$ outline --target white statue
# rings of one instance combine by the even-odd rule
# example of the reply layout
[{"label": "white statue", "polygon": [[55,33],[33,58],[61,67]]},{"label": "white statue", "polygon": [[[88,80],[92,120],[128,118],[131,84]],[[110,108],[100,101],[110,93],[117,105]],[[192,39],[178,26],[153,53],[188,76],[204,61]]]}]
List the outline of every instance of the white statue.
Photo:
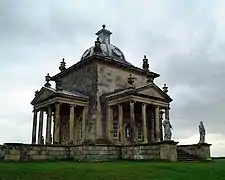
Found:
[{"label": "white statue", "polygon": [[166,141],[167,140],[171,140],[172,134],[172,130],[171,132],[172,126],[173,125],[171,125],[169,120],[167,119],[166,118],[163,122],[164,132],[164,140]]},{"label": "white statue", "polygon": [[201,120],[199,126],[199,130],[200,138],[199,143],[205,143],[205,129],[202,121]]}]

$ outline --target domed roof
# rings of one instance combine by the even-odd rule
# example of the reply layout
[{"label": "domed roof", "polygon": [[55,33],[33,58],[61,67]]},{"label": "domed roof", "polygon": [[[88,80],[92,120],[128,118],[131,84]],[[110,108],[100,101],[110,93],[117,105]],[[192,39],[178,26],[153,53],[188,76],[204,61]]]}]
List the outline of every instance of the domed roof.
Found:
[{"label": "domed roof", "polygon": [[93,46],[87,49],[83,54],[81,58],[81,61],[86,59],[90,57],[95,54],[99,54],[99,55],[111,58],[116,61],[118,61],[124,64],[130,65],[134,66],[133,65],[126,61],[125,57],[123,53],[119,48],[114,45],[110,44],[110,35],[113,34],[109,31],[105,29],[105,25],[103,25],[101,30],[99,30],[96,34],[98,37],[96,42],[95,40],[95,46]]}]

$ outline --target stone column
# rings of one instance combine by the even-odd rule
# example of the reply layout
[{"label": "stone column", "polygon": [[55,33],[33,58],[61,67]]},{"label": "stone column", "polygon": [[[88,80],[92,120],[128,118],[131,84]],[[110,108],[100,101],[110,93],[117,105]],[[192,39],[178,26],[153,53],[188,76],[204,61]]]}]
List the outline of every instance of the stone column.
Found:
[{"label": "stone column", "polygon": [[142,121],[143,135],[143,142],[146,143],[148,142],[147,135],[148,135],[147,132],[148,134],[147,129],[146,114],[146,105],[144,102],[142,105]]},{"label": "stone column", "polygon": [[38,137],[38,144],[42,144],[42,140],[43,128],[43,110],[40,110],[39,118],[39,122]]},{"label": "stone column", "polygon": [[112,127],[113,117],[112,119],[113,113],[113,107],[111,106],[109,106],[108,109],[107,123],[108,131],[108,138],[111,143],[113,141],[112,134]]},{"label": "stone column", "polygon": [[74,105],[70,105],[70,110],[69,125],[69,134],[70,134],[69,138],[70,138],[69,142],[70,144],[74,144],[75,140],[74,139],[74,110],[75,106]]},{"label": "stone column", "polygon": [[37,123],[37,110],[34,109],[33,112],[33,121],[32,136],[32,144],[36,144],[36,137]]},{"label": "stone column", "polygon": [[83,142],[86,138],[86,123],[87,111],[87,107],[83,107],[82,118],[82,140]]},{"label": "stone column", "polygon": [[157,105],[155,108],[155,140],[156,142],[160,142],[160,121],[159,123],[160,119],[160,109]]},{"label": "stone column", "polygon": [[50,140],[51,136],[51,128],[52,114],[51,108],[52,107],[48,106],[47,118],[46,131],[46,144],[51,144],[51,138]]},{"label": "stone column", "polygon": [[58,102],[56,103],[55,104],[55,127],[54,142],[55,144],[59,144],[60,142],[60,126],[61,122],[60,124],[61,119],[60,114],[60,103]]},{"label": "stone column", "polygon": [[119,133],[120,137],[119,135],[120,141],[122,144],[124,142],[124,138],[123,123],[123,108],[122,104],[120,104],[118,105],[118,109],[119,115],[118,113],[119,117],[119,120],[118,118],[119,122]]},{"label": "stone column", "polygon": [[130,123],[131,133],[131,137],[132,143],[135,143],[136,141],[136,137],[135,133],[136,135],[135,120],[134,105],[134,101],[132,101],[134,100],[130,101]]}]

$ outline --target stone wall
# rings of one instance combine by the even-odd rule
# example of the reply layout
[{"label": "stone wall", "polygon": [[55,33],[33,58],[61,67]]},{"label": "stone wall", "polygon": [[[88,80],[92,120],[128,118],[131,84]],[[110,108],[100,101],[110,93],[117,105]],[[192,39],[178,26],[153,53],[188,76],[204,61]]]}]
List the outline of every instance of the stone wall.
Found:
[{"label": "stone wall", "polygon": [[5,145],[1,147],[0,155],[2,156],[1,160],[10,161],[30,161],[63,160],[87,161],[108,161],[120,159],[120,148],[115,146],[69,146],[39,145],[19,144],[15,143],[11,143],[9,144],[5,144]]},{"label": "stone wall", "polygon": [[149,145],[149,144],[144,145],[126,146],[121,146],[99,145],[81,145],[73,146],[51,145],[36,145],[13,143],[8,143],[0,147],[0,160],[11,161],[44,161],[63,160],[86,161],[110,161],[122,159],[129,160],[152,160],[156,159],[157,160],[162,159],[172,161],[176,161],[175,156],[176,158],[176,143],[168,143],[160,142],[162,143],[157,143]]},{"label": "stone wall", "polygon": [[122,159],[137,160],[160,160],[158,159],[172,161],[177,161],[177,142],[171,141],[167,141],[165,142],[160,142],[152,144],[141,145],[127,146],[122,147],[121,156]]},{"label": "stone wall", "polygon": [[133,78],[134,76],[134,85],[137,87],[147,84],[147,79],[146,75],[143,75],[131,72],[126,69],[118,68],[119,67],[114,67],[104,64],[100,64],[99,62],[98,67],[98,97],[103,94],[105,93],[112,92],[116,89],[124,88],[128,87],[128,83],[127,82],[130,75],[131,73],[132,75]]},{"label": "stone wall", "polygon": [[203,143],[204,144],[200,144],[186,145],[178,145],[177,148],[179,150],[181,150],[202,160],[211,160],[210,149],[211,144]]},{"label": "stone wall", "polygon": [[120,159],[120,147],[112,146],[76,146],[74,147],[70,147],[70,159],[81,161],[111,161]]},{"label": "stone wall", "polygon": [[122,159],[131,160],[147,160],[160,159],[160,146],[158,145],[141,145],[139,146],[128,146],[122,147],[122,151],[121,154]]}]

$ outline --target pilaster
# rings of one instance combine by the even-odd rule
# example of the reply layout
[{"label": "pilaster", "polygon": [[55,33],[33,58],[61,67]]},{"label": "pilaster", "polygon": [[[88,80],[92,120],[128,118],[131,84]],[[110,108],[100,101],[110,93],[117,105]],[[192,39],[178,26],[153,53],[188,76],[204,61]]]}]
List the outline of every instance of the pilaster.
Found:
[{"label": "pilaster", "polygon": [[86,137],[86,123],[87,111],[87,107],[84,106],[83,108],[82,115],[82,141],[85,141]]},{"label": "pilaster", "polygon": [[113,117],[112,119],[113,113],[113,107],[112,106],[108,106],[107,122],[108,132],[108,138],[111,143],[113,141],[112,134],[112,129]]}]

